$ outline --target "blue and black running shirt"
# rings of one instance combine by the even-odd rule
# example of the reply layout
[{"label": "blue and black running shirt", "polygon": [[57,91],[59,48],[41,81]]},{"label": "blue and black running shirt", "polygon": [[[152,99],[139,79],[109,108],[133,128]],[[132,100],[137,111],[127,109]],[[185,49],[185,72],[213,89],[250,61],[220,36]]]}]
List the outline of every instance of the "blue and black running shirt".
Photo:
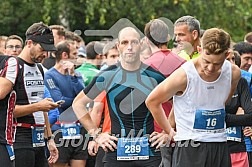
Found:
[{"label": "blue and black running shirt", "polygon": [[151,67],[146,65],[142,63],[139,69],[134,71],[128,71],[122,68],[121,64],[119,62],[118,64],[111,66],[105,70],[100,72],[84,90],[84,92],[89,98],[93,99],[97,96],[104,90],[106,91],[106,96],[108,104],[111,121],[111,133],[119,137],[125,137],[129,135],[134,135],[139,137],[147,134],[151,134],[154,130],[154,120],[150,112],[146,106],[145,101],[147,97],[154,88],[165,79],[165,76]]}]

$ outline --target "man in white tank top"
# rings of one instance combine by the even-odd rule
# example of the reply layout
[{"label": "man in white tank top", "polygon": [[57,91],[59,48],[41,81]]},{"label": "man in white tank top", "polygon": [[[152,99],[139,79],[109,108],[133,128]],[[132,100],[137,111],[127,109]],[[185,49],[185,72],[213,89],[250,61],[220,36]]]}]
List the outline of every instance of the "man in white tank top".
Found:
[{"label": "man in white tank top", "polygon": [[[226,140],[225,127],[225,104],[228,98],[232,96],[240,77],[240,69],[225,60],[229,53],[228,51],[230,44],[230,35],[221,29],[213,28],[206,31],[202,37],[201,46],[197,48],[201,56],[200,57],[186,63],[172,74],[172,75],[160,84],[154,90],[147,98],[146,103],[154,118],[160,126],[167,133],[176,140],[176,143],[173,160],[173,167],[199,167],[213,167],[226,167],[231,165]],[[171,99],[173,96],[174,111],[176,127],[176,136],[171,128],[171,126],[166,118],[163,110],[161,104],[166,101]]]}]

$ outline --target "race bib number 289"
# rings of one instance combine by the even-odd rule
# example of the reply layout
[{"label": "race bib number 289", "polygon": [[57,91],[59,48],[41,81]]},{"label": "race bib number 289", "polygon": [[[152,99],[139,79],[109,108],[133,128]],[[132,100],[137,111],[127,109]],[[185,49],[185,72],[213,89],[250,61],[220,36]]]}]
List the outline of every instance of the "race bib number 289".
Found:
[{"label": "race bib number 289", "polygon": [[117,160],[140,160],[149,159],[149,147],[148,138],[146,137],[137,137],[135,138],[119,138],[117,146]]}]

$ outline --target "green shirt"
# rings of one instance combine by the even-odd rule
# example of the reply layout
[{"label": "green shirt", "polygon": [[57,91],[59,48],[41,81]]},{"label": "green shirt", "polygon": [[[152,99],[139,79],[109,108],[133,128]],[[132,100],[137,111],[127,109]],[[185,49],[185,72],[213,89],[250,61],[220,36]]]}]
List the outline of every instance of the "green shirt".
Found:
[{"label": "green shirt", "polygon": [[77,67],[76,71],[80,72],[83,78],[84,84],[86,86],[91,82],[94,77],[95,76],[99,73],[99,69],[94,65],[89,63],[86,63],[82,64],[78,69]]}]

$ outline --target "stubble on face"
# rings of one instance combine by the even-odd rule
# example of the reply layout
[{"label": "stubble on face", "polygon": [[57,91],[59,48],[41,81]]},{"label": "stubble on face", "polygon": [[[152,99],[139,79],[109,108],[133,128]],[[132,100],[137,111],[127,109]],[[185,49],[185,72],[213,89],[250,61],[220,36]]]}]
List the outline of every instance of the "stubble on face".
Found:
[{"label": "stubble on face", "polygon": [[[44,54],[44,52],[41,47],[40,44],[37,44],[33,46],[30,51],[30,56],[31,60],[35,63],[41,63],[46,57]],[[39,47],[41,48],[36,48]]]},{"label": "stubble on face", "polygon": [[119,34],[119,42],[117,46],[119,52],[121,57],[121,61],[123,61],[126,63],[138,63],[136,62],[140,61],[140,36],[138,32],[134,29],[130,27],[128,27],[121,30],[121,32]]}]

